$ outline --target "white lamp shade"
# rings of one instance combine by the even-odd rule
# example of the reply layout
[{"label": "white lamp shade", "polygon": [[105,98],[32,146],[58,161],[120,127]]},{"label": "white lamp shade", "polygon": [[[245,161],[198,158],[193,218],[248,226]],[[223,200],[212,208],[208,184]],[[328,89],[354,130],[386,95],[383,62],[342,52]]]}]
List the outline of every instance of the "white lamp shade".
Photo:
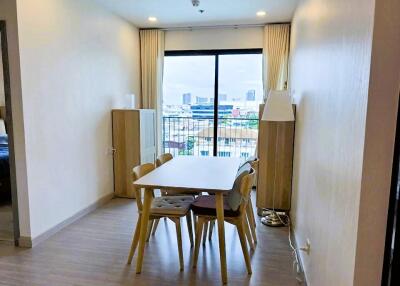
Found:
[{"label": "white lamp shade", "polygon": [[267,98],[267,102],[266,102],[261,120],[266,121],[295,121],[293,110],[290,97],[288,91],[279,91],[271,90]]}]

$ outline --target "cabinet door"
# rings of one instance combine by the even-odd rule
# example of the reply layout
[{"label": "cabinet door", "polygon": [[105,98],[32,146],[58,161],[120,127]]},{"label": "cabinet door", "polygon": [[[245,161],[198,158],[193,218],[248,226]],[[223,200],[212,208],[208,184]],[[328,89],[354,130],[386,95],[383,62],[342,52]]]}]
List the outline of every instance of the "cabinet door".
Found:
[{"label": "cabinet door", "polygon": [[132,168],[135,166],[140,164],[139,148],[139,140],[140,136],[139,131],[139,112],[130,110],[113,110],[112,114],[113,136],[113,148],[115,149],[114,156],[114,190],[116,196],[133,198],[135,197],[132,182]]},{"label": "cabinet door", "polygon": [[156,121],[155,114],[154,110],[140,110],[140,131],[141,135],[140,142],[140,160],[141,164],[148,163],[154,163],[156,155],[156,134],[155,130],[156,126],[155,127]]}]

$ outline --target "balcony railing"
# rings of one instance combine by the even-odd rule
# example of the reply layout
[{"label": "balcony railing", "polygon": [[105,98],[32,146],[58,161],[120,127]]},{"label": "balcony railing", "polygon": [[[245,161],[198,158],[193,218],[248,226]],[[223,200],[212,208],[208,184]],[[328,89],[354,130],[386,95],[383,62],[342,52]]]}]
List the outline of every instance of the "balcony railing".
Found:
[{"label": "balcony railing", "polygon": [[[214,118],[210,117],[202,118],[184,117],[164,116],[162,126],[163,130],[163,149],[164,153],[171,153],[175,156],[183,155],[196,156],[213,156],[214,143]],[[254,155],[255,151],[258,134],[258,118],[228,118],[222,117],[218,119],[217,136],[217,155],[221,157],[248,157]]]}]

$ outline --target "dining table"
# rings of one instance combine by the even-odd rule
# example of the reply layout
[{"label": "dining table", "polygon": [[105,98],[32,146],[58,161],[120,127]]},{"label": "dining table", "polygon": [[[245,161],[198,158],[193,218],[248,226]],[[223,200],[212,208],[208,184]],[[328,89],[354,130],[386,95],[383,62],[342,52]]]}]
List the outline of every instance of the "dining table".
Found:
[{"label": "dining table", "polygon": [[241,158],[221,157],[178,156],[150,172],[133,183],[134,187],[144,189],[144,198],[141,222],[138,255],[136,265],[136,273],[141,273],[145,250],[146,236],[148,225],[150,209],[154,195],[154,190],[158,189],[175,191],[199,193],[204,192],[215,194],[216,209],[217,217],[221,276],[223,284],[227,284],[227,272],[225,242],[224,219],[224,194],[231,191],[235,180],[238,169],[242,161]]}]

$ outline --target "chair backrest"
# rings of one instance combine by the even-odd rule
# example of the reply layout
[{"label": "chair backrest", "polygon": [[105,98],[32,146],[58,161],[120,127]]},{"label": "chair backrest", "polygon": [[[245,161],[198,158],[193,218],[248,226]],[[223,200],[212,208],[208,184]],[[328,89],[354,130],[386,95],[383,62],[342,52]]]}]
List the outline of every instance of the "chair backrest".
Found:
[{"label": "chair backrest", "polygon": [[259,158],[254,156],[247,158],[246,161],[243,162],[241,166],[242,167],[247,164],[251,164],[250,165],[253,169],[257,170],[257,169],[259,162]]},{"label": "chair backrest", "polygon": [[156,166],[158,167],[167,162],[173,159],[173,155],[169,153],[164,153],[166,154],[163,154],[157,157],[156,162]]},{"label": "chair backrest", "polygon": [[[155,168],[154,164],[150,163],[146,163],[135,167],[133,169],[133,181],[135,181],[149,173],[155,169]],[[142,211],[142,207],[143,205],[142,201],[141,188],[136,188],[135,186],[135,192],[136,200],[139,212],[140,211]]]},{"label": "chair backrest", "polygon": [[243,199],[242,200],[239,208],[239,212],[241,213],[245,212],[248,201],[249,201],[249,197],[251,193],[252,185],[253,180],[256,173],[256,171],[252,168],[251,168],[250,172],[242,177],[241,182],[240,192]]},{"label": "chair backrest", "polygon": [[254,170],[257,170],[259,162],[259,159],[258,158],[254,158],[254,159],[248,162]]}]

